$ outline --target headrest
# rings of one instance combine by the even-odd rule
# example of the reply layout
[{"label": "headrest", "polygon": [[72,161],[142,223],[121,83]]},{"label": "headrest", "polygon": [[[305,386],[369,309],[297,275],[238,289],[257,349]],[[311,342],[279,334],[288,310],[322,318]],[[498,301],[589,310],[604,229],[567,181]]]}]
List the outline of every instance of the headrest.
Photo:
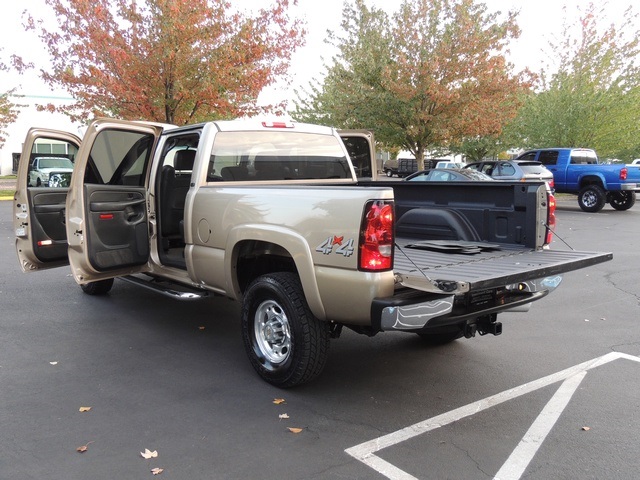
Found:
[{"label": "headrest", "polygon": [[174,168],[179,171],[186,170],[190,171],[194,169],[193,168],[195,157],[196,150],[190,149],[176,151],[174,159]]}]

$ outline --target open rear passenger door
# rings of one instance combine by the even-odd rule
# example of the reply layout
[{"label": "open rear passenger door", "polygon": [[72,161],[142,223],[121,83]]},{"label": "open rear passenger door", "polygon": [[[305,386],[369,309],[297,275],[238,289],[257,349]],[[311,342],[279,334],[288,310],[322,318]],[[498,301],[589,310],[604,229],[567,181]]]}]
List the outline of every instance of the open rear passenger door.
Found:
[{"label": "open rear passenger door", "polygon": [[16,238],[16,250],[22,270],[26,272],[68,265],[65,204],[72,174],[68,164],[75,162],[80,144],[80,138],[73,134],[61,131],[32,128],[28,132],[24,142],[17,174],[16,191],[13,207],[13,225]]},{"label": "open rear passenger door", "polygon": [[67,236],[69,248],[68,253],[73,274],[78,283],[85,283],[148,270],[149,250],[148,197],[149,168],[156,143],[162,131],[162,127],[158,125],[99,118],[90,125],[81,144],[67,200]]}]

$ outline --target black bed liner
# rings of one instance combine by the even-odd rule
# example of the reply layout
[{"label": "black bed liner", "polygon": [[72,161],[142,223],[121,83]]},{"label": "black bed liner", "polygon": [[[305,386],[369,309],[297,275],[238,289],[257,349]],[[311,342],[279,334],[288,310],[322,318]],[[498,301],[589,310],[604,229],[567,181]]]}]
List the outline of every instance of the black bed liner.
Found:
[{"label": "black bed liner", "polygon": [[394,272],[399,278],[403,286],[436,293],[463,293],[549,277],[611,260],[613,257],[612,253],[554,250],[536,250],[511,244],[506,244],[460,241],[432,242],[418,242],[414,239],[397,238],[394,263]]}]

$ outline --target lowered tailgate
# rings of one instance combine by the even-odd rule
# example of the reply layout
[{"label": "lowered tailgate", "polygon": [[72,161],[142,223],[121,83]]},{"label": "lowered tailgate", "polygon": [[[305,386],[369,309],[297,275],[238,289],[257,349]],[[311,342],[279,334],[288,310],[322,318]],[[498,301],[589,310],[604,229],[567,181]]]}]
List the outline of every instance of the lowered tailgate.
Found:
[{"label": "lowered tailgate", "polygon": [[401,286],[433,293],[441,293],[456,294],[483,290],[550,277],[607,261],[613,258],[612,253],[548,250],[535,250],[512,245],[479,242],[439,241],[422,242],[409,239],[397,238],[394,265],[394,272]]}]

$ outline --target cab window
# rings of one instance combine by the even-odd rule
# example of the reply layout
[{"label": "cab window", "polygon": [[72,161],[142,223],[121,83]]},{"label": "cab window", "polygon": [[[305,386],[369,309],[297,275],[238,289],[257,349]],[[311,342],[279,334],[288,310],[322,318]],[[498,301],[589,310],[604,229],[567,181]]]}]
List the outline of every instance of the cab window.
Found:
[{"label": "cab window", "polygon": [[92,147],[85,174],[85,184],[115,185],[144,186],[146,179],[146,171],[155,137],[150,134],[110,129],[106,129],[98,134]]}]

